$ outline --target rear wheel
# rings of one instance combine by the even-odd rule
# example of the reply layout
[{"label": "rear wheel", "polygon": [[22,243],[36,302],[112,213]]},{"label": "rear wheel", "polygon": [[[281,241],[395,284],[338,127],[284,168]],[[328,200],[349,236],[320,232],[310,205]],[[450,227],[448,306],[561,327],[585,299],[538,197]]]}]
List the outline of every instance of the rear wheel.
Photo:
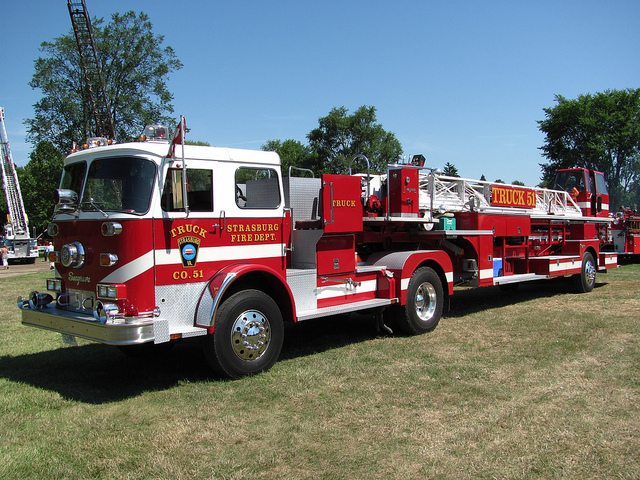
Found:
[{"label": "rear wheel", "polygon": [[396,323],[400,330],[407,334],[419,334],[431,331],[437,327],[443,311],[444,298],[443,287],[440,278],[434,270],[428,267],[423,267],[416,270],[412,276],[407,291],[407,299],[406,304],[401,310],[395,319]]},{"label": "rear wheel", "polygon": [[203,341],[204,353],[211,367],[220,375],[234,379],[268,370],[276,362],[282,347],[284,332],[282,315],[275,301],[263,292],[256,290],[245,290],[232,295],[219,308],[214,327],[214,333],[205,337]]},{"label": "rear wheel", "polygon": [[574,285],[575,285],[578,292],[583,293],[587,293],[592,291],[595,285],[597,266],[593,256],[590,252],[586,252],[583,257],[581,273],[573,276]]}]

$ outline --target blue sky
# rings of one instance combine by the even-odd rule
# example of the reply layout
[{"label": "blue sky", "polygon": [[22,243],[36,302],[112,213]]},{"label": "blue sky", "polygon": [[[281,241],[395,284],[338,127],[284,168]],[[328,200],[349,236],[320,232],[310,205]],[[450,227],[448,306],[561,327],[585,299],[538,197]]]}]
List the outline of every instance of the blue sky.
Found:
[{"label": "blue sky", "polygon": [[[529,186],[539,182],[541,157],[538,149],[545,140],[535,121],[544,119],[543,108],[553,106],[555,93],[575,99],[579,94],[640,87],[640,0],[576,1],[468,1],[462,0],[394,1],[281,1],[277,0],[195,1],[86,0],[90,16],[110,19],[111,13],[130,10],[147,12],[157,34],[165,35],[165,44],[173,47],[185,67],[171,76],[169,86],[174,95],[175,116],[185,115],[192,140],[205,140],[216,146],[257,149],[269,139],[296,139],[306,144],[306,134],[334,107],[344,106],[352,112],[362,105],[375,105],[379,122],[400,140],[405,154],[425,154],[429,166],[440,167],[452,162],[463,177],[525,181]],[[0,79],[0,106],[5,107],[5,122],[15,163],[25,165],[32,147],[27,141],[23,119],[34,117],[33,105],[41,95],[28,86],[41,43],[70,32],[71,25],[65,0],[3,0],[0,11],[3,39]]]}]

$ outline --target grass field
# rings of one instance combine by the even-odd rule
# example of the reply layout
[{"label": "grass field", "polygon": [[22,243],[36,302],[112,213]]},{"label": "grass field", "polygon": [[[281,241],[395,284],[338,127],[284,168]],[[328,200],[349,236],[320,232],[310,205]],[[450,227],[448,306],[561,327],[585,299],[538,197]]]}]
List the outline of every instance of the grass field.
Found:
[{"label": "grass field", "polygon": [[197,344],[179,344],[167,357],[141,360],[125,357],[116,348],[81,341],[79,347],[64,347],[58,334],[22,326],[13,299],[43,285],[48,273],[0,279],[0,478],[209,479],[328,479],[463,478],[500,479],[563,478],[640,479],[640,265],[629,265],[599,276],[593,293],[576,294],[562,281],[524,285],[508,295],[495,288],[456,290],[450,313],[433,333],[415,337],[379,335],[368,316],[326,319],[288,327],[281,359],[268,373],[236,381],[221,381],[212,377]]}]

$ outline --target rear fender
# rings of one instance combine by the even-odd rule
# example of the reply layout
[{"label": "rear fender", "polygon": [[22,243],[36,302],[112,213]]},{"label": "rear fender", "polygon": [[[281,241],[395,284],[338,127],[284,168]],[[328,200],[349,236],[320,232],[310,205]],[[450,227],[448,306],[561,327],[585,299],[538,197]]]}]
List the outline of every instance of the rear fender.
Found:
[{"label": "rear fender", "polygon": [[416,269],[422,266],[428,266],[434,269],[442,279],[443,287],[446,294],[453,295],[453,270],[452,263],[448,255],[444,252],[440,250],[421,250],[419,251],[387,252],[383,252],[370,256],[367,263],[378,266],[384,266],[389,270],[393,271],[395,277],[401,281],[395,281],[398,286],[398,296],[402,305],[406,305],[407,290],[411,277]]}]

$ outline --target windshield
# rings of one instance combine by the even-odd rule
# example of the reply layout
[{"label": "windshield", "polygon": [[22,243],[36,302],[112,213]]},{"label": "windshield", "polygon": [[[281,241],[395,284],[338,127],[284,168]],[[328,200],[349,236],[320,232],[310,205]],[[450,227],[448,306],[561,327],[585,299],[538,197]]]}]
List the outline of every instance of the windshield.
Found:
[{"label": "windshield", "polygon": [[150,161],[134,157],[99,158],[92,162],[89,168],[81,203],[81,210],[86,211],[120,211],[129,213],[144,214],[149,210],[152,189],[154,184],[156,173],[156,165]]},{"label": "windshield", "polygon": [[576,170],[572,171],[561,171],[557,172],[554,189],[563,190],[571,193],[575,187],[578,193],[586,190],[589,191],[588,185],[585,184],[584,174],[582,170]]}]

